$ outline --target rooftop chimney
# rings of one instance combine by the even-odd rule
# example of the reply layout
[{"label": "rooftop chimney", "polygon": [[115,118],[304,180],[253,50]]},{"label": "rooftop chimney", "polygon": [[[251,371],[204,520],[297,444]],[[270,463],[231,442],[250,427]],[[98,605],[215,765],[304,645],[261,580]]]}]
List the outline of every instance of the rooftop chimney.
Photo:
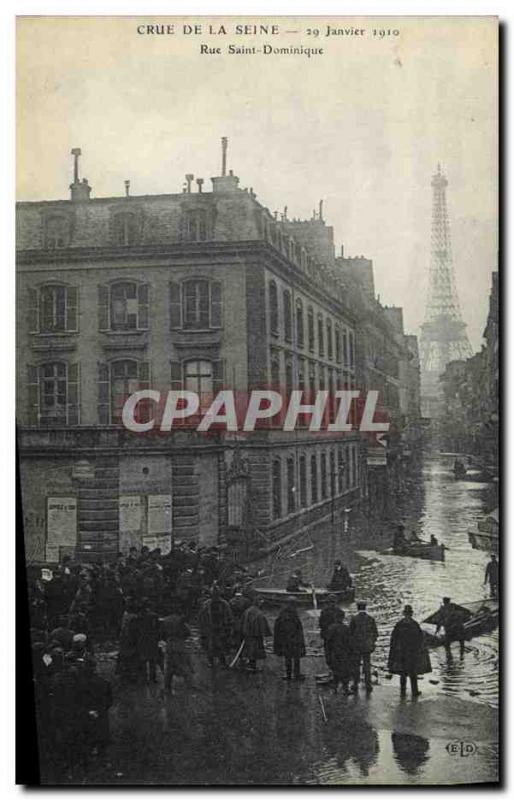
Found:
[{"label": "rooftop chimney", "polygon": [[323,200],[320,200],[319,203],[319,220],[322,221],[323,221]]},{"label": "rooftop chimney", "polygon": [[222,167],[221,174],[224,178],[226,175],[227,156],[228,138],[223,136],[221,140],[222,148]]},{"label": "rooftop chimney", "polygon": [[124,181],[125,189],[125,196],[128,197],[129,197],[130,191],[130,180],[126,180]]},{"label": "rooftop chimney", "polygon": [[191,186],[192,182],[194,179],[194,175],[192,174],[187,174],[186,173],[185,178],[187,185],[186,193],[191,193]]},{"label": "rooftop chimney", "polygon": [[239,178],[233,174],[233,170],[230,170],[227,176],[227,151],[228,141],[227,137],[222,137],[221,141],[222,147],[222,155],[221,176],[211,178],[213,186],[213,192],[235,192],[238,188]]},{"label": "rooftop chimney", "polygon": [[202,193],[202,188],[204,181],[204,179],[202,178],[197,178],[196,181],[198,188],[198,192],[201,193]]},{"label": "rooftop chimney", "polygon": [[71,196],[71,200],[74,202],[80,202],[89,200],[91,189],[88,183],[87,179],[83,178],[81,182],[79,179],[79,158],[81,154],[81,148],[74,148],[70,151],[74,158],[74,179],[72,184],[70,184]]}]

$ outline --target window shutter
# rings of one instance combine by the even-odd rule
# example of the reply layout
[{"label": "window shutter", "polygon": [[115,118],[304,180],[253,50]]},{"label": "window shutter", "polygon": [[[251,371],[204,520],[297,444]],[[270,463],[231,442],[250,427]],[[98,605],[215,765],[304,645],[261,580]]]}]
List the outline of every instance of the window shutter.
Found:
[{"label": "window shutter", "polygon": [[177,283],[170,283],[169,286],[170,310],[170,329],[182,329],[182,314],[181,291],[181,286]]},{"label": "window shutter", "polygon": [[211,281],[211,298],[210,321],[210,326],[216,328],[222,327],[222,285],[220,281]]},{"label": "window shutter", "polygon": [[28,425],[37,425],[39,422],[39,371],[38,367],[29,365],[28,370],[27,392],[28,398]]},{"label": "window shutter", "polygon": [[138,364],[138,375],[139,389],[148,389],[150,385],[150,362],[146,361],[139,361]]},{"label": "window shutter", "polygon": [[149,321],[149,284],[140,284],[138,287],[138,329],[147,329]]},{"label": "window shutter", "polygon": [[[138,376],[139,390],[148,389],[150,388],[150,375],[151,369],[150,362],[146,361],[140,361],[138,364]],[[151,401],[147,399],[139,401],[139,422],[146,422],[150,420]]]},{"label": "window shutter", "polygon": [[80,366],[78,363],[68,364],[67,404],[67,425],[78,425],[80,421]]},{"label": "window shutter", "polygon": [[224,381],[224,361],[220,359],[216,360],[213,360],[213,394],[215,395],[222,390]]},{"label": "window shutter", "polygon": [[35,333],[39,332],[38,307],[38,293],[37,289],[30,289],[29,287],[28,294],[29,302],[28,306],[29,310],[29,330],[31,333]]},{"label": "window shutter", "polygon": [[104,425],[109,424],[110,420],[110,376],[109,365],[106,363],[98,363],[98,418],[99,424]]},{"label": "window shutter", "polygon": [[171,389],[177,391],[181,391],[183,387],[182,374],[182,366],[181,362],[175,361],[171,363]]},{"label": "window shutter", "polygon": [[109,290],[107,286],[99,285],[98,288],[98,303],[99,325],[99,330],[109,330],[110,327],[109,322]]},{"label": "window shutter", "polygon": [[66,331],[70,332],[74,332],[78,330],[78,293],[76,287],[67,287],[66,306]]}]

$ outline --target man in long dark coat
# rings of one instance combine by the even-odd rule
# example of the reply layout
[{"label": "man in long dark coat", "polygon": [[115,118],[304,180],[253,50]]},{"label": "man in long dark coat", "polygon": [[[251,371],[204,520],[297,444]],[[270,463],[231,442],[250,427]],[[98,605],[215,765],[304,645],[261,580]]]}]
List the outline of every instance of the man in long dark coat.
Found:
[{"label": "man in long dark coat", "polygon": [[367,694],[372,692],[371,677],[371,654],[374,650],[378,636],[378,631],[374,618],[366,613],[366,603],[360,600],[357,604],[357,614],[353,616],[350,622],[349,627],[352,640],[352,647],[356,657],[354,664],[355,664],[354,686],[357,691],[360,679],[360,668],[361,662]]},{"label": "man in long dark coat", "polygon": [[161,635],[166,644],[166,650],[164,670],[164,688],[167,693],[172,691],[173,676],[182,677],[187,685],[191,688],[194,669],[185,643],[191,634],[190,628],[186,623],[183,615],[178,612],[173,612],[161,620]]},{"label": "man in long dark coat", "polygon": [[327,603],[323,607],[320,614],[319,621],[320,636],[324,644],[325,657],[328,663],[326,641],[328,631],[331,625],[344,617],[344,612],[337,606],[336,599],[333,595],[329,596]]},{"label": "man in long dark coat", "polygon": [[219,589],[215,585],[211,592],[211,596],[203,605],[198,616],[201,638],[201,645],[207,655],[210,666],[214,666],[216,658],[225,667],[226,656],[230,650],[232,635],[233,617],[228,603],[221,597]]},{"label": "man in long dark coat", "polygon": [[302,681],[306,678],[300,673],[300,659],[306,655],[303,627],[296,609],[296,605],[293,599],[280,612],[274,626],[274,654],[284,657],[286,674],[283,679]]},{"label": "man in long dark coat", "polygon": [[327,587],[331,591],[343,591],[352,586],[352,578],[346,566],[342,564],[341,560],[337,560],[334,565],[334,568],[331,580]]},{"label": "man in long dark coat", "polygon": [[426,649],[423,632],[419,625],[413,618],[413,608],[407,604],[404,608],[404,616],[395,626],[391,635],[388,668],[391,673],[400,674],[400,691],[402,696],[406,695],[407,676],[410,681],[412,696],[417,697],[422,693],[418,688],[417,675],[431,672],[431,666],[427,648]]},{"label": "man in long dark coat", "polygon": [[325,642],[325,647],[327,663],[333,674],[334,682],[334,692],[337,693],[338,686],[341,684],[345,695],[353,693],[354,689],[350,690],[348,685],[355,672],[355,663],[356,657],[352,649],[352,642],[349,627],[345,622],[345,615],[344,611],[338,609],[339,615],[326,631]]},{"label": "man in long dark coat", "polygon": [[256,664],[257,660],[262,660],[266,658],[264,646],[264,637],[272,635],[267,619],[262,611],[262,600],[255,598],[252,603],[246,610],[243,615],[241,629],[243,638],[245,642],[242,655],[248,662],[249,669],[256,672]]}]

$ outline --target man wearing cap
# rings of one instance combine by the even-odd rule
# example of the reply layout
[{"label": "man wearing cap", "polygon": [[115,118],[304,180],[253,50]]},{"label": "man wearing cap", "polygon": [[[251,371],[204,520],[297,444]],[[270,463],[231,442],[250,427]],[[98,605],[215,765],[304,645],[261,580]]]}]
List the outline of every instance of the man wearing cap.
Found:
[{"label": "man wearing cap", "polygon": [[450,597],[443,597],[443,604],[439,611],[439,620],[437,624],[435,633],[437,634],[442,627],[444,627],[445,633],[445,647],[448,652],[452,641],[459,641],[462,654],[464,650],[464,635],[463,624],[465,617],[463,610],[458,607],[455,603],[452,603]]},{"label": "man wearing cap", "polygon": [[378,634],[376,623],[373,617],[366,613],[366,602],[362,601],[357,601],[357,613],[352,618],[349,626],[353,652],[355,656],[355,666],[354,687],[357,691],[360,679],[360,668],[361,662],[364,676],[365,686],[368,693],[372,693],[371,674],[371,653],[374,651]]},{"label": "man wearing cap", "polygon": [[422,693],[418,688],[418,675],[432,672],[428,651],[425,645],[423,632],[419,625],[413,618],[413,608],[409,605],[405,605],[403,612],[403,617],[395,626],[391,634],[388,666],[389,672],[400,675],[400,690],[402,698],[406,695],[407,677],[410,681],[412,697],[417,697]]},{"label": "man wearing cap", "polygon": [[497,600],[498,596],[499,570],[499,566],[496,555],[492,553],[490,562],[487,564],[485,572],[484,585],[489,583],[490,587],[490,594],[491,598]]}]

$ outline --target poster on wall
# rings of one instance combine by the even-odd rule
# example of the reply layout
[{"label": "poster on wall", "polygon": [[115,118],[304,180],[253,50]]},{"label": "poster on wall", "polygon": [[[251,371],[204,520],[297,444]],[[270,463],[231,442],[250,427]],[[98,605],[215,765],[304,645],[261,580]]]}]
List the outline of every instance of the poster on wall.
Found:
[{"label": "poster on wall", "polygon": [[119,551],[127,554],[131,547],[141,547],[142,509],[141,497],[137,495],[121,495],[119,499]]},{"label": "poster on wall", "polygon": [[65,548],[67,553],[75,547],[77,539],[77,499],[73,497],[48,497],[47,502],[47,527],[46,560],[50,562],[58,562],[61,554],[61,548]]},{"label": "poster on wall", "polygon": [[171,495],[148,495],[147,535],[143,537],[143,543],[151,549],[160,548],[163,553],[169,552],[171,548],[172,516],[172,500]]}]

